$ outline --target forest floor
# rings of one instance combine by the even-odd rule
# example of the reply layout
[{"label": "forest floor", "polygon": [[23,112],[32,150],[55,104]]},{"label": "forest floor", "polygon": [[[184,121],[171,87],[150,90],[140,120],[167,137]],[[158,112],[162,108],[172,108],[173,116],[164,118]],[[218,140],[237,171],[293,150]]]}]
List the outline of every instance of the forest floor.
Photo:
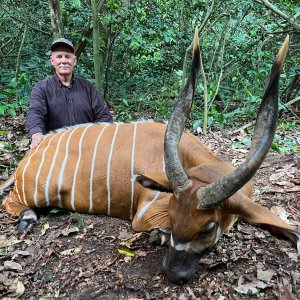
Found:
[{"label": "forest floor", "polygon": [[[7,299],[138,299],[214,299],[218,300],[235,299],[268,299],[295,300],[300,298],[300,276],[299,257],[296,251],[289,242],[272,236],[269,232],[239,220],[229,233],[224,234],[215,247],[199,261],[199,270],[194,279],[186,285],[179,286],[169,283],[161,271],[161,263],[166,251],[165,247],[149,246],[149,233],[136,233],[131,230],[130,222],[108,217],[59,211],[55,210],[48,214],[41,215],[34,231],[23,241],[18,240],[17,229],[17,219],[9,216],[1,205],[0,212],[0,299]],[[272,209],[294,224],[300,225],[300,157],[295,154],[279,154],[271,150],[265,161],[253,179],[255,201]],[[15,167],[18,161],[28,149],[28,141],[24,134],[24,117],[3,120],[2,129],[9,132],[6,142],[16,145],[16,149],[12,149],[1,156],[0,164],[3,171],[8,165],[7,172],[0,173],[0,181],[4,180]],[[200,137],[216,154],[235,165],[242,162],[247,152],[246,148],[233,148],[231,144],[241,138],[238,133],[233,134],[231,129],[214,130],[206,137]],[[1,197],[8,195],[6,190]]]}]

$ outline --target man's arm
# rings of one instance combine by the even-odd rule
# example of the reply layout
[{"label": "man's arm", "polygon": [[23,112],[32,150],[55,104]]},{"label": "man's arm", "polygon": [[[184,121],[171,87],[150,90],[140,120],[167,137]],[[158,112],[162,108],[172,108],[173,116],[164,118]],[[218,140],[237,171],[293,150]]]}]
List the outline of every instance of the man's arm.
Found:
[{"label": "man's arm", "polygon": [[94,122],[113,122],[113,120],[112,116],[109,111],[106,103],[102,97],[99,94],[96,89],[92,84],[91,86],[91,94],[92,106],[94,117]]},{"label": "man's arm", "polygon": [[39,83],[35,86],[34,86],[31,93],[29,109],[27,113],[26,120],[26,129],[27,133],[32,140],[30,147],[32,149],[36,147],[43,139],[43,134],[46,133],[45,126],[45,121],[47,113],[46,98],[45,94],[40,83]]}]

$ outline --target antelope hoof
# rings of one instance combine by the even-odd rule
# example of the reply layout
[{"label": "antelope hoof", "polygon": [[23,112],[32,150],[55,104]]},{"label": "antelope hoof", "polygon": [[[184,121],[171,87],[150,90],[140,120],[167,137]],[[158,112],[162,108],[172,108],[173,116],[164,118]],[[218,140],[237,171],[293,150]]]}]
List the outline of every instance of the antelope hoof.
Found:
[{"label": "antelope hoof", "polygon": [[169,244],[170,236],[170,232],[168,229],[164,228],[157,228],[153,230],[152,230],[150,234],[149,243],[152,246],[158,246],[156,245],[164,246],[168,246]]},{"label": "antelope hoof", "polygon": [[37,219],[37,215],[31,210],[26,210],[20,217],[20,219],[18,229],[20,235],[19,239],[24,239],[26,235],[32,231],[36,223]]}]

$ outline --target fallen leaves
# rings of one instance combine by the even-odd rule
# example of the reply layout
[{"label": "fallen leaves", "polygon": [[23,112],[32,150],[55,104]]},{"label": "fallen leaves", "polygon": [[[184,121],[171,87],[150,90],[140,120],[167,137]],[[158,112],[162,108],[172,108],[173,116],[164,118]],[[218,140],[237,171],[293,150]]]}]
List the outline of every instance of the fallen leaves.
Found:
[{"label": "fallen leaves", "polygon": [[276,273],[274,270],[270,269],[264,270],[258,269],[257,272],[257,279],[260,280],[264,281],[264,282],[268,283],[270,282],[272,278]]},{"label": "fallen leaves", "polygon": [[5,235],[0,235],[0,248],[2,248],[14,245],[20,243],[24,242],[23,241],[18,239],[16,236],[12,236],[7,238]]},{"label": "fallen leaves", "polygon": [[66,256],[70,256],[76,254],[77,254],[82,251],[83,246],[78,246],[80,247],[77,247],[65,250],[59,253],[62,255]]},{"label": "fallen leaves", "polygon": [[279,299],[282,300],[295,300],[300,299],[292,292],[293,288],[292,286],[286,278],[282,278],[278,281],[279,295]]},{"label": "fallen leaves", "polygon": [[[270,175],[269,179],[271,183],[272,183],[276,186],[274,187],[268,187],[266,191],[268,193],[293,193],[300,192],[300,174],[299,169],[296,164],[297,163],[293,163],[291,164],[285,165],[284,167],[276,169],[274,173]],[[280,187],[275,187],[278,186]]]},{"label": "fallen leaves", "polygon": [[246,279],[244,276],[240,276],[238,281],[238,285],[234,288],[239,294],[254,295],[267,288],[267,287],[271,287],[275,284],[271,283],[272,278],[276,275],[275,271],[271,269],[261,270],[263,269],[258,268],[257,270],[256,279],[255,277],[249,278]]},{"label": "fallen leaves", "polygon": [[46,223],[42,225],[42,227],[41,234],[39,235],[43,236],[50,227],[49,223]]},{"label": "fallen leaves", "polygon": [[[103,299],[107,298],[114,299],[213,299],[221,300],[232,299],[270,299],[295,300],[300,292],[300,277],[298,256],[289,243],[272,237],[268,232],[239,221],[230,232],[225,234],[211,252],[201,259],[197,276],[190,284],[180,287],[170,284],[161,273],[161,263],[167,248],[148,246],[148,234],[135,233],[131,230],[129,222],[101,216],[86,215],[74,216],[64,211],[52,210],[52,217],[41,216],[34,232],[28,235],[24,241],[16,240],[16,223],[6,223],[4,209],[1,208],[0,217],[1,221],[0,250],[1,263],[0,268],[0,294],[7,299],[55,299]],[[256,188],[267,186],[266,193],[255,194],[255,200],[273,208],[281,218],[288,218],[295,223],[299,222],[299,195],[291,190],[299,187],[299,164],[297,168],[296,158],[271,153],[254,179]],[[215,139],[208,137],[202,137],[217,153],[228,161],[232,161],[238,166],[245,158],[245,149],[231,149],[228,153],[228,139],[221,134],[215,134]],[[0,164],[10,165],[14,156],[10,152],[0,157]],[[279,190],[278,194],[274,196],[275,190]],[[121,254],[118,249],[126,250]],[[272,194],[268,190],[275,189]],[[6,270],[3,269],[6,261]],[[134,256],[127,255],[132,252]]]},{"label": "fallen leaves", "polygon": [[71,227],[68,227],[62,230],[61,229],[61,234],[64,236],[69,236],[71,234],[79,232],[79,228],[75,226]]},{"label": "fallen leaves", "polygon": [[243,276],[240,276],[238,284],[238,286],[233,288],[240,294],[253,295],[254,295],[258,293],[261,289],[265,289],[268,285],[265,283],[259,280],[255,279],[253,281],[246,283],[245,282],[245,278],[244,280]]},{"label": "fallen leaves", "polygon": [[118,249],[118,252],[126,257],[133,257],[137,254],[135,252],[128,249]]},{"label": "fallen leaves", "polygon": [[22,271],[22,266],[18,263],[11,261],[5,261],[4,264],[4,270]]},{"label": "fallen leaves", "polygon": [[[25,291],[25,287],[23,283],[17,278],[14,279],[10,279],[4,275],[1,275],[0,273],[0,284],[2,284],[5,288],[8,291],[4,294],[10,297],[9,298],[7,297],[0,298],[3,300],[17,299],[18,298],[23,295]],[[1,293],[1,288],[0,290],[0,295]]]}]

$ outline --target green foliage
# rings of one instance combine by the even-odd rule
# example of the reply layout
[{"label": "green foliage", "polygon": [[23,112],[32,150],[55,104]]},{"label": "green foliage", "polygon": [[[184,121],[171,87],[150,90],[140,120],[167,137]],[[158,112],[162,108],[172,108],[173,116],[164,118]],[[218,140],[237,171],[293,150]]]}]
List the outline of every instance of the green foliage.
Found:
[{"label": "green foliage", "polygon": [[300,121],[298,120],[299,121],[293,120],[295,121],[287,122],[283,122],[278,125],[277,131],[283,133],[281,134],[275,134],[274,140],[274,144],[276,145],[278,152],[282,153],[283,152],[289,153],[291,152],[300,153],[300,134],[299,136],[300,128]]},{"label": "green foliage", "polygon": [[[277,128],[271,147],[271,149],[279,153],[300,153],[300,135],[296,134],[300,132],[300,121],[293,121],[289,123],[280,123]],[[253,131],[251,131],[250,135],[247,135],[240,140],[232,142],[232,148],[250,148],[251,142],[251,138],[253,135]]]},{"label": "green foliage", "polygon": [[26,110],[28,106],[29,96],[29,91],[30,87],[27,79],[25,74],[23,73],[18,79],[14,78],[9,82],[8,82],[6,86],[0,94],[0,116],[6,115],[15,116],[17,115],[17,112]]},{"label": "green foliage", "polygon": [[[168,119],[180,89],[183,72],[183,64],[186,51],[191,42],[195,26],[200,27],[211,5],[211,1],[200,0],[147,0],[133,1],[107,0],[99,14],[101,33],[100,39],[101,47],[100,51],[103,58],[104,95],[115,110],[117,120],[128,121],[144,118],[153,118]],[[287,87],[295,74],[299,56],[297,45],[300,41],[298,32],[282,18],[276,16],[263,6],[254,1],[240,0],[215,1],[215,6],[200,34],[200,41],[204,69],[207,76],[209,104],[208,120],[209,126],[241,125],[254,119],[261,99],[272,63],[279,48],[288,32],[292,41],[281,79],[280,98],[284,99]],[[0,85],[0,116],[14,115],[26,108],[30,85],[53,73],[49,60],[49,50],[52,39],[49,7],[47,1],[14,1],[2,0],[0,6],[1,10],[0,19],[0,66],[1,70]],[[65,37],[70,38],[77,47],[83,41],[87,42],[76,67],[76,74],[93,81],[94,75],[92,39],[87,33],[91,28],[92,11],[89,1],[71,0],[61,0],[60,5]],[[190,125],[196,129],[201,126],[203,115],[203,82],[200,81],[190,117]],[[292,18],[300,11],[299,1],[282,1],[272,3],[280,10]],[[21,41],[24,23],[28,24],[28,32],[21,57],[20,71],[22,74],[18,80],[14,80],[18,51]],[[281,149],[295,146],[275,140]],[[220,51],[224,38],[226,39],[223,59]],[[292,19],[299,24],[299,18]],[[223,14],[230,14],[230,19]]]}]

